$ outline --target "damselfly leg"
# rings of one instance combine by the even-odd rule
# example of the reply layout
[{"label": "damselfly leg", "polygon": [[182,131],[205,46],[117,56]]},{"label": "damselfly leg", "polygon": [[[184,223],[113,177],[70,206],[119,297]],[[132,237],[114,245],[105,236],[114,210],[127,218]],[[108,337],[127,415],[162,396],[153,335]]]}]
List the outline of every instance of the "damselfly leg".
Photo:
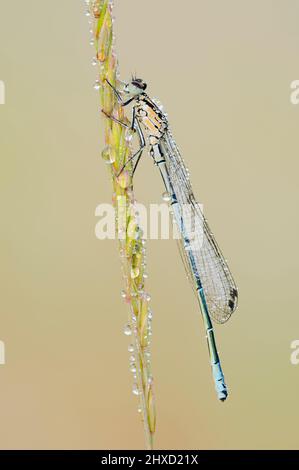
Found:
[{"label": "damselfly leg", "polygon": [[121,106],[125,106],[132,102],[135,98],[134,96],[129,98],[128,100],[124,101],[121,96],[118,90],[112,85],[108,79],[106,79],[107,84],[111,87],[116,96],[118,101],[121,105]]},{"label": "damselfly leg", "polygon": [[102,110],[103,114],[109,119],[126,128],[137,132],[139,139],[140,147],[124,164],[119,172],[116,176],[119,177],[124,170],[127,165],[135,159],[136,161],[133,168],[132,175],[134,175],[142,155],[143,151],[146,146],[146,141],[139,122],[136,118],[136,112],[135,107],[133,107],[132,116],[132,121],[131,126],[127,124]]},{"label": "damselfly leg", "polygon": [[124,127],[128,129],[131,129],[131,126],[127,124],[122,121],[118,120],[118,119],[111,115],[110,115],[103,110],[102,111],[102,112],[107,118]]}]

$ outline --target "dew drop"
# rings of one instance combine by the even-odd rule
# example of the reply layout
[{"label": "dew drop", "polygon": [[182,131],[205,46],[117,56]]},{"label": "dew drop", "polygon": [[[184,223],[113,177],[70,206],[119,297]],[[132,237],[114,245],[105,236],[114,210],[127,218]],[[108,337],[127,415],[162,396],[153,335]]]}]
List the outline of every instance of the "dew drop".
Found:
[{"label": "dew drop", "polygon": [[165,191],[162,195],[162,199],[166,202],[169,202],[171,199],[171,194],[170,196],[169,192]]},{"label": "dew drop", "polygon": [[133,394],[137,396],[139,395],[139,390],[137,384],[133,384],[132,391]]},{"label": "dew drop", "polygon": [[148,314],[148,319],[151,320],[152,320],[153,316],[153,314],[152,310],[149,309]]},{"label": "dew drop", "polygon": [[134,352],[134,345],[132,344],[131,343],[128,347],[128,350],[130,353]]},{"label": "dew drop", "polygon": [[139,275],[139,273],[140,271],[138,267],[132,267],[131,270],[131,278],[134,279],[138,277]]},{"label": "dew drop", "polygon": [[128,129],[126,130],[125,139],[127,143],[131,142],[131,141],[133,137],[133,131],[130,129]]},{"label": "dew drop", "polygon": [[101,88],[101,84],[99,80],[97,80],[94,85],[94,89],[97,90],[99,90]]},{"label": "dew drop", "polygon": [[110,146],[106,146],[102,152],[102,157],[104,161],[106,164],[110,164],[114,163],[115,159],[115,155],[114,157],[112,150]]},{"label": "dew drop", "polygon": [[126,324],[124,328],[124,333],[126,336],[130,336],[132,334],[132,330],[130,324]]}]

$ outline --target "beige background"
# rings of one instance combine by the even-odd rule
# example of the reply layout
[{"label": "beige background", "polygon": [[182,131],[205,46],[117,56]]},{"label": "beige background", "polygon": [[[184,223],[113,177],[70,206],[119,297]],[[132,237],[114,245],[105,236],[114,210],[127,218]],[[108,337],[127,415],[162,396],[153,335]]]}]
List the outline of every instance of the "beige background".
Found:
[{"label": "beige background", "polygon": [[[158,414],[156,448],[298,448],[298,400],[299,366],[290,365],[290,341],[299,338],[298,261],[298,132],[299,106],[290,105],[290,81],[298,79],[299,3],[295,0],[225,0],[194,0],[186,2],[175,0],[117,0],[115,9],[118,54],[123,78],[135,71],[149,82],[149,93],[160,98],[169,114],[173,132],[191,171],[194,188],[233,271],[240,290],[240,309],[227,325],[216,329],[231,398],[224,404],[217,402],[213,388],[205,341],[195,299],[188,284],[173,241],[149,241],[149,289],[155,314],[153,352]],[[6,81],[6,106],[0,106],[1,194],[0,338],[6,343],[7,364],[0,367],[0,448],[143,448],[144,442],[128,370],[127,340],[121,332],[128,313],[119,295],[122,285],[115,242],[95,239],[95,206],[110,201],[111,191],[106,169],[99,158],[103,136],[96,93],[91,89],[97,73],[91,65],[92,54],[83,3],[78,0],[22,0],[0,2],[0,79]],[[136,193],[140,202],[160,202],[162,183],[150,159],[145,156],[136,176]]]}]

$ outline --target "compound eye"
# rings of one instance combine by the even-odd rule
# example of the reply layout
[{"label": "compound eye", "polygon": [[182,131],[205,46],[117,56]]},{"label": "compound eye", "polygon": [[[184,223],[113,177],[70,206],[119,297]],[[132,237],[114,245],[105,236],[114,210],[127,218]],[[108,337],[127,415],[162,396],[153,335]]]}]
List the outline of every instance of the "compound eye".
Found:
[{"label": "compound eye", "polygon": [[134,79],[133,81],[132,79],[132,84],[137,88],[143,91],[145,90],[147,86],[146,83],[145,83],[140,79]]}]

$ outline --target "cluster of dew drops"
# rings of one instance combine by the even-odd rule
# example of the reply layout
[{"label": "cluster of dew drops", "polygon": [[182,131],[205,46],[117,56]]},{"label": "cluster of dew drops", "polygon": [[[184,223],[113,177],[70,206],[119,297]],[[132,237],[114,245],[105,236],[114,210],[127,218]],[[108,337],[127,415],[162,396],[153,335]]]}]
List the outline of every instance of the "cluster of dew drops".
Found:
[{"label": "cluster of dew drops", "polygon": [[[138,341],[137,336],[138,332],[136,322],[137,322],[137,318],[134,312],[132,312],[131,321],[126,323],[123,330],[125,336],[135,338],[135,345],[132,341],[128,346],[129,358],[129,369],[133,375],[134,383],[133,381],[132,393],[137,396],[141,395],[137,382],[137,374],[136,355],[138,355]],[[150,338],[152,335],[152,325],[153,313],[151,308],[147,306],[147,330],[146,332],[147,346],[143,351],[147,367],[150,368],[150,359],[151,355],[150,350]],[[142,299],[148,303],[151,301],[151,295],[143,290],[143,285],[140,285],[138,292],[133,291],[129,293],[125,290],[121,290],[121,296],[126,303],[130,303],[130,299],[139,295]],[[146,242],[145,239],[141,239],[143,259],[142,261],[143,275],[143,280],[147,279],[148,275],[146,272],[146,250],[145,246]],[[139,269],[133,268],[131,270],[131,278],[134,279],[139,276]],[[153,379],[151,375],[148,376],[148,384],[152,383]],[[125,258],[125,253],[121,250],[121,256]],[[140,405],[137,412],[142,412],[142,408]],[[135,216],[139,216],[137,212]]]},{"label": "cluster of dew drops", "polygon": [[[86,7],[85,15],[86,15],[88,19],[88,23],[90,27],[89,32],[91,36],[89,42],[91,46],[94,46],[95,42],[94,38],[93,21],[90,4],[91,4],[90,0],[84,0]],[[115,154],[111,151],[111,146],[107,145],[102,152],[102,157],[104,162],[108,165],[112,165],[115,161]],[[119,178],[119,184],[125,188],[128,182],[129,178],[128,172],[123,172]],[[94,56],[91,62],[92,66],[99,67],[99,71],[102,72],[104,69],[104,64],[100,61],[98,57]],[[125,139],[128,145],[130,145],[133,137],[134,132],[130,129],[127,129],[126,132]],[[102,85],[101,80],[97,79],[96,80],[93,85],[94,90],[98,91],[102,89]],[[109,6],[111,14],[112,24],[115,20],[112,14],[113,4],[112,0],[110,0]],[[113,46],[115,42],[115,36],[113,32],[112,42]],[[118,70],[117,72],[117,79],[120,79]]]},{"label": "cluster of dew drops", "polygon": [[[133,382],[132,393],[136,396],[140,396],[140,391],[137,382],[137,374],[136,355],[138,352],[132,341],[128,346],[129,358],[129,369],[133,375],[134,383]],[[151,355],[149,347],[150,347],[150,338],[152,335],[152,324],[153,314],[152,310],[148,306],[147,313],[147,347],[144,353],[146,360],[147,366],[150,367],[150,359]],[[91,46],[94,46],[95,42],[94,38],[93,21],[91,10],[91,4],[90,0],[84,0],[85,5],[86,7],[85,14],[88,19],[88,23],[90,27],[89,31],[91,36],[89,41]],[[131,295],[133,297],[139,294],[146,302],[150,302],[151,298],[150,294],[143,291],[143,288],[137,292],[139,293],[133,292],[129,294],[124,290],[121,291],[121,297],[129,304]],[[138,320],[133,312],[132,317],[132,325],[128,322],[124,327],[123,333],[124,331],[125,336],[130,337],[134,334],[135,338],[137,334],[137,326],[134,332],[134,323]],[[114,164],[113,155],[110,148],[106,147],[102,153],[102,157],[105,163],[110,164]],[[146,265],[146,258],[145,239],[141,239],[143,257],[142,266],[144,270],[143,275],[143,280],[147,279],[148,275],[145,271]],[[131,268],[131,278],[133,279],[139,276],[139,268]],[[93,57],[91,65],[103,67],[97,57]],[[98,92],[101,88],[101,82],[97,79],[94,84],[93,88]],[[126,140],[128,144],[132,141],[132,133],[129,129],[126,136]],[[168,192],[164,192],[162,196],[163,200],[169,202],[171,198]],[[121,249],[120,252],[121,257],[125,257],[125,250]],[[151,384],[153,380],[151,374],[148,378],[148,383]],[[142,407],[140,405],[137,412],[142,413]],[[111,1],[109,7],[113,8],[113,4]],[[114,23],[114,19],[112,16],[112,20]],[[138,217],[138,212],[135,213]]]}]

